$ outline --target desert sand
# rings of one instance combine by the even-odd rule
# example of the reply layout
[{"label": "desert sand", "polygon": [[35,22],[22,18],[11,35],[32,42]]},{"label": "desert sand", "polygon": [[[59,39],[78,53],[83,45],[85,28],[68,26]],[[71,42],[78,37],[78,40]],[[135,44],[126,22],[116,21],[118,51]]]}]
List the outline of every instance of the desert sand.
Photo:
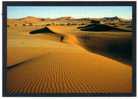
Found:
[{"label": "desert sand", "polygon": [[[8,40],[7,47],[8,51],[7,58],[7,82],[6,87],[8,95],[21,94],[30,94],[61,93],[130,93],[132,90],[132,67],[128,64],[123,64],[123,63],[113,59],[96,53],[90,52],[82,46],[80,41],[78,40],[77,35],[73,34],[71,30],[72,28],[71,26],[67,28],[63,26],[48,26],[49,29],[57,34],[37,34],[35,35],[28,33],[33,30],[37,28],[30,25],[30,28],[24,27],[18,26],[20,27],[8,27]],[[61,43],[59,35],[63,35],[64,39]],[[41,27],[37,27],[38,29]],[[76,31],[76,33],[80,31]]]}]

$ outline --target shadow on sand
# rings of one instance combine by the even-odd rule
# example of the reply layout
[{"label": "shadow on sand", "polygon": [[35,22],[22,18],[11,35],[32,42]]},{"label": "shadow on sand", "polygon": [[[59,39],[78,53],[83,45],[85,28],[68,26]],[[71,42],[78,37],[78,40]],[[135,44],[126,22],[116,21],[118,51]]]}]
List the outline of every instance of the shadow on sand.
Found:
[{"label": "shadow on sand", "polygon": [[117,31],[128,32],[132,32],[129,30],[127,30],[119,28],[113,27],[108,25],[102,24],[92,24],[82,27],[78,27],[80,30],[85,31],[97,31],[95,32],[102,31]]},{"label": "shadow on sand", "polygon": [[40,33],[47,34],[54,34],[58,37],[60,42],[63,42],[64,38],[64,35],[56,33],[51,30],[47,27],[45,27],[43,28],[31,31],[30,34],[42,34]]},{"label": "shadow on sand", "polygon": [[[111,58],[117,60],[126,64],[132,64],[132,39],[133,38],[129,37],[128,38],[124,36],[125,37],[121,37],[119,36],[115,38],[103,36],[92,36],[86,35],[84,36],[78,37],[79,41],[81,42],[81,46],[82,46],[89,51],[97,53]],[[99,33],[99,32],[101,33],[103,31],[112,32],[116,33],[117,32],[132,32],[131,30],[127,30],[119,28],[113,27],[105,24],[101,24],[97,23],[99,24],[92,24],[82,27],[78,27],[80,30],[85,31],[91,31]]]},{"label": "shadow on sand", "polygon": [[[132,38],[125,38],[123,37],[119,38],[121,37],[115,38],[110,38],[102,36],[92,36],[82,35],[84,36],[77,37],[77,38],[80,43],[79,45],[91,52],[97,53],[107,57],[109,57],[116,60],[126,64],[131,64],[132,62]],[[64,42],[65,38],[66,40],[65,36],[54,32],[48,28],[46,27],[36,30],[30,32],[30,34],[34,34],[47,33],[54,34],[58,37],[60,42]],[[115,28],[113,28],[111,29],[110,27],[101,25],[99,26],[98,24],[98,28],[94,27],[94,29],[98,31],[98,30],[102,31],[100,30],[106,30],[104,31],[111,30],[115,30]],[[115,31],[120,31],[119,29]],[[87,29],[89,28],[84,28]],[[89,29],[91,30],[90,27]],[[107,28],[104,28],[105,27]]]},{"label": "shadow on sand", "polygon": [[43,28],[31,31],[30,34],[37,34],[44,33],[44,34],[48,33],[53,34],[57,34],[55,33],[47,27],[45,27]]},{"label": "shadow on sand", "polygon": [[123,38],[125,39],[121,38],[117,38],[113,39],[111,38],[97,37],[81,36],[83,37],[78,37],[78,38],[81,43],[80,42],[81,46],[82,46],[86,49],[91,52],[97,53],[102,55],[116,60],[126,64],[132,64],[132,40],[130,37],[129,39]]}]

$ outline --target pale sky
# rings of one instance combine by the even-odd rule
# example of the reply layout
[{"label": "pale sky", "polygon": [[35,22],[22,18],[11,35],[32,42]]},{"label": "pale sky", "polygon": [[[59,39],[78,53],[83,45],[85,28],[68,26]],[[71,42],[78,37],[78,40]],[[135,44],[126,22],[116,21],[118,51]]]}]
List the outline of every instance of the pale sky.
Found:
[{"label": "pale sky", "polygon": [[117,16],[121,18],[130,19],[132,19],[132,7],[130,6],[8,6],[7,11],[7,17],[10,18],[22,18],[27,16],[31,16],[45,18],[56,18],[66,16],[71,16],[75,18],[89,18],[87,17],[93,18],[110,17]]}]

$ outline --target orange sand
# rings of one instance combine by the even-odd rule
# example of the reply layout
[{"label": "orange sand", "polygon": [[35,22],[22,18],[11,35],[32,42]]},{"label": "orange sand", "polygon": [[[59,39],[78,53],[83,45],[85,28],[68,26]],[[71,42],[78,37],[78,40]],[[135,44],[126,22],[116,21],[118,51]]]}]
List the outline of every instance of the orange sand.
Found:
[{"label": "orange sand", "polygon": [[[132,90],[132,68],[128,65],[121,63],[106,57],[88,52],[75,43],[78,42],[75,36],[66,34],[62,32],[59,32],[64,35],[69,39],[65,39],[69,42],[67,43],[52,40],[48,38],[46,40],[44,39],[33,37],[30,39],[27,38],[28,36],[24,36],[27,37],[21,40],[22,37],[16,38],[10,38],[8,41],[8,66],[13,66],[17,64],[16,66],[8,69],[7,74],[7,90],[8,94],[23,93],[130,93]],[[50,29],[57,31],[59,27],[51,27]]]}]

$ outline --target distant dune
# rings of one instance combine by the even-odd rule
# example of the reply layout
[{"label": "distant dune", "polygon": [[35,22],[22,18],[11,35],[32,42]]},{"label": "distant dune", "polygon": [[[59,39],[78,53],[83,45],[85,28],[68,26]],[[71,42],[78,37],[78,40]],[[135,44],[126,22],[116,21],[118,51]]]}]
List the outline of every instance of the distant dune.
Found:
[{"label": "distant dune", "polygon": [[98,31],[96,32],[101,31],[118,31],[131,32],[130,30],[127,30],[119,28],[113,27],[108,25],[102,24],[92,24],[82,27],[80,27],[81,30],[86,31]]},{"label": "distant dune", "polygon": [[49,33],[56,34],[54,32],[47,27],[45,27],[43,28],[31,31],[30,30],[30,34],[34,34],[45,33]]},{"label": "distant dune", "polygon": [[41,18],[40,18],[29,16],[26,17],[18,19],[19,21],[26,22],[33,22],[31,23],[36,22],[40,22],[41,20]]}]

